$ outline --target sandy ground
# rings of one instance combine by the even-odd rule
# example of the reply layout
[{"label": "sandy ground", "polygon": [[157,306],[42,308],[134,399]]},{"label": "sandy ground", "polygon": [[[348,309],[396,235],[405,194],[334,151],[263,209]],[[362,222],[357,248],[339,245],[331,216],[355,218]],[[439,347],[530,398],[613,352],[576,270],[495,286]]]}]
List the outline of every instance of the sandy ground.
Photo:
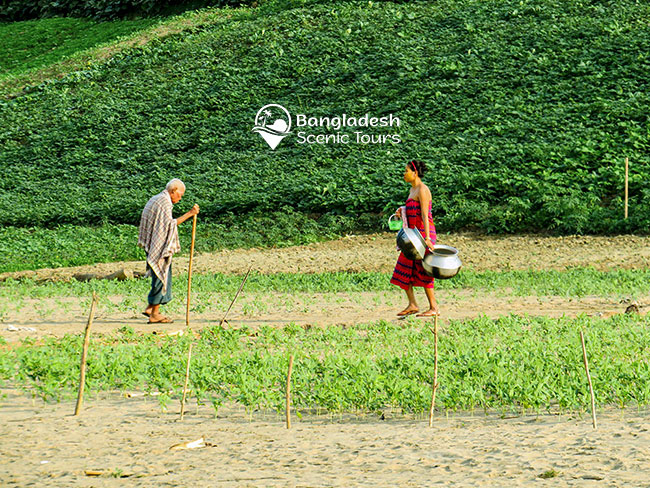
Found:
[{"label": "sandy ground", "polygon": [[[481,270],[540,269],[565,269],[569,267],[593,267],[600,270],[619,268],[647,268],[650,264],[650,237],[628,236],[599,237],[587,236],[544,237],[532,236],[489,236],[469,234],[439,234],[437,243],[451,245],[459,249],[464,269]],[[196,255],[192,270],[197,273],[228,273],[243,274],[250,268],[261,273],[311,273],[341,271],[366,271],[389,272],[393,270],[397,256],[394,233],[373,234],[375,235],[350,236],[337,240],[310,245],[275,249],[228,250]],[[95,265],[0,274],[0,281],[9,278],[29,277],[39,280],[68,280],[76,273],[95,273],[107,275],[122,268],[134,271],[145,272],[144,261],[107,263]],[[182,273],[187,271],[188,258],[179,257],[174,260],[174,270]]]},{"label": "sandy ground", "polygon": [[[294,417],[289,431],[280,416],[270,413],[249,415],[235,408],[222,408],[216,419],[211,406],[191,407],[183,422],[179,420],[177,402],[164,414],[155,399],[121,398],[116,394],[88,400],[80,417],[71,416],[75,404],[71,401],[49,405],[5,389],[0,411],[0,428],[3,440],[0,446],[0,484],[11,487],[53,487],[278,486],[287,487],[413,486],[474,486],[515,487],[519,486],[650,487],[650,414],[633,410],[600,412],[598,429],[593,431],[589,415],[505,416],[436,413],[434,428],[429,430],[426,419],[389,415],[382,421],[375,415],[365,417],[304,415],[302,419]],[[202,438],[212,446],[189,450],[169,450],[172,445]],[[554,470],[558,475],[546,480],[539,475]],[[88,476],[85,471],[93,471],[100,476]]]}]

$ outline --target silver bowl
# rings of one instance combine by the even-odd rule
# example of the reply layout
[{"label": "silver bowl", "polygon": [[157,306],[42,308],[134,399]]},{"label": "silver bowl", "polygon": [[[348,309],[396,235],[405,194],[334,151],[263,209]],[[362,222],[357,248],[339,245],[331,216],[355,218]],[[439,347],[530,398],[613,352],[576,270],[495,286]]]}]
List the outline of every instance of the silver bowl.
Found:
[{"label": "silver bowl", "polygon": [[453,277],[460,271],[462,264],[458,256],[459,252],[456,248],[449,246],[435,244],[433,252],[426,255],[422,262],[422,266],[427,274],[437,279],[448,279]]}]

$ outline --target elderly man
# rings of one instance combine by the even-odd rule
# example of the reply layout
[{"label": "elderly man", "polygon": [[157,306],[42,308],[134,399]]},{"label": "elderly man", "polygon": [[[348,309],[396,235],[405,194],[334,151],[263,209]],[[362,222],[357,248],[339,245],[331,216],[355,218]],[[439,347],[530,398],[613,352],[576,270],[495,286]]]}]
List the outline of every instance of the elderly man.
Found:
[{"label": "elderly man", "polygon": [[171,299],[171,284],[172,276],[171,265],[172,255],[180,250],[177,226],[195,215],[199,214],[199,205],[194,205],[192,209],[176,220],[172,216],[172,206],[180,201],[185,191],[185,186],[180,179],[172,179],[166,186],[165,190],[151,198],[147,203],[142,213],[139,229],[138,245],[144,248],[147,254],[147,275],[152,277],[151,290],[148,296],[148,306],[142,314],[150,318],[148,323],[170,323],[174,321],[162,315],[159,310],[160,305],[168,303]]}]

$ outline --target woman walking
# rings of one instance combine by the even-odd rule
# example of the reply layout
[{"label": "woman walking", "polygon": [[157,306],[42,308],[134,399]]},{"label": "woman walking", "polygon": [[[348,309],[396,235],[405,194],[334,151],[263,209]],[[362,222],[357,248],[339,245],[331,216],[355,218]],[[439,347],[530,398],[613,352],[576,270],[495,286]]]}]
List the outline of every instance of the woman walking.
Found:
[{"label": "woman walking", "polygon": [[[434,278],[428,275],[423,269],[421,261],[410,260],[400,253],[393,275],[390,282],[405,290],[409,302],[406,308],[396,315],[405,316],[415,314],[419,317],[433,316],[438,314],[438,309],[434,294]],[[420,180],[426,171],[426,166],[424,162],[414,160],[407,163],[404,174],[404,180],[412,185],[406,203],[407,227],[412,228],[417,228],[423,236],[429,250],[433,252],[433,247],[436,241],[436,232],[432,216],[432,199],[430,189]],[[429,310],[418,314],[419,310],[414,293],[413,287],[423,287],[429,303]],[[396,211],[396,216],[401,217],[401,208]]]}]

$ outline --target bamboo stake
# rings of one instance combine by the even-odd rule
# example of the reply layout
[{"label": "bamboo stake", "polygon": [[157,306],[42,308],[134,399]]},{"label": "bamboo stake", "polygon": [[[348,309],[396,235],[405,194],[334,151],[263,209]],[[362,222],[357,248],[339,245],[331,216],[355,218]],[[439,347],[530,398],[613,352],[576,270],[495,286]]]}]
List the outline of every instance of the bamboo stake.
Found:
[{"label": "bamboo stake", "polygon": [[252,268],[252,265],[250,265],[248,270],[240,286],[240,287],[232,301],[224,316],[219,325],[222,326],[225,321],[226,323],[226,318],[235,302],[243,288],[246,281]]},{"label": "bamboo stake", "polygon": [[292,353],[289,360],[289,364],[286,385],[286,425],[287,429],[291,429],[290,406],[290,395],[291,379],[294,357]]},{"label": "bamboo stake", "polygon": [[625,199],[624,218],[627,219],[628,217],[628,188],[629,170],[629,166],[628,159],[626,156],[625,161]]},{"label": "bamboo stake", "polygon": [[186,326],[189,327],[190,301],[191,286],[192,272],[192,267],[194,250],[196,227],[197,221],[197,217],[195,214],[193,217],[191,244],[189,264],[188,273],[188,287],[187,296],[186,319]]},{"label": "bamboo stake", "polygon": [[192,350],[192,343],[190,343],[188,352],[186,368],[186,372],[182,398],[181,407],[180,419],[183,420],[184,416],[186,396],[189,378],[190,367],[190,363]]},{"label": "bamboo stake", "polygon": [[81,409],[83,402],[83,397],[85,385],[85,379],[86,367],[87,353],[89,345],[90,328],[92,324],[94,316],[97,300],[96,293],[93,291],[90,313],[85,329],[84,341],[80,367],[80,380],[77,400],[74,415],[76,416],[80,414]]},{"label": "bamboo stake", "polygon": [[438,372],[438,315],[435,315],[434,320],[434,328],[432,331],[434,335],[434,371],[431,404],[429,414],[429,427],[433,427],[433,420],[435,401],[436,393],[438,386],[438,378],[437,380]]},{"label": "bamboo stake", "polygon": [[595,408],[595,398],[592,383],[591,377],[589,371],[586,349],[583,332],[581,329],[580,335],[582,347],[584,364],[586,373],[588,380],[589,387],[591,399],[591,406],[592,420],[593,428],[596,429],[597,427]]}]

